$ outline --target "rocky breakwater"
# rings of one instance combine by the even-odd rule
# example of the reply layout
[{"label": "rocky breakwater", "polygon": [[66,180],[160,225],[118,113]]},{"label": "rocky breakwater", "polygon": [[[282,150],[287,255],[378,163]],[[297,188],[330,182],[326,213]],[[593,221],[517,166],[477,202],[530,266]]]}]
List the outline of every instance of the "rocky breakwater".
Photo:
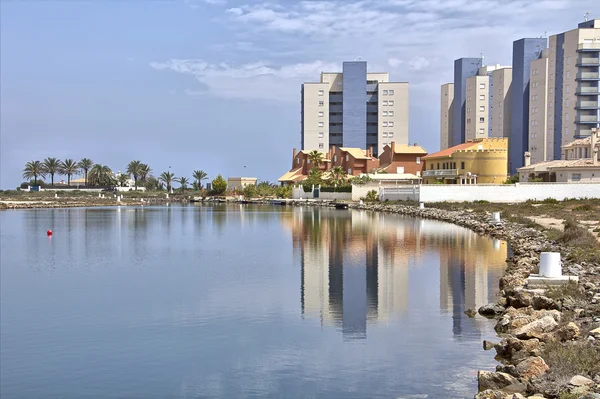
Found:
[{"label": "rocky breakwater", "polygon": [[[509,241],[514,254],[507,261],[507,266],[504,276],[499,280],[500,294],[497,302],[478,308],[479,317],[492,317],[498,320],[495,328],[501,341],[497,343],[483,342],[484,349],[495,349],[499,363],[495,372],[478,371],[478,393],[475,399],[498,398],[557,398],[600,399],[600,265],[588,263],[578,264],[571,260],[570,249],[548,239],[541,231],[511,222],[492,222],[491,213],[481,214],[472,212],[443,210],[401,205],[373,204],[351,204],[349,208],[396,213],[416,217],[450,222],[470,229],[478,233]],[[527,288],[527,276],[538,271],[539,255],[542,251],[561,252],[563,275],[578,275],[580,284],[572,283],[562,287],[532,290]],[[333,206],[324,202],[321,206]]]}]

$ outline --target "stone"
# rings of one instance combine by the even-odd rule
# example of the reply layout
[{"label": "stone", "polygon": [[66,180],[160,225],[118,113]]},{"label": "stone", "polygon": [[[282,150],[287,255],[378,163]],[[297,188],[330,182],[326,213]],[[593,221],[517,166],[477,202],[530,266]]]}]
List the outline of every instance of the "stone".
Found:
[{"label": "stone", "polygon": [[587,340],[590,342],[594,342],[595,340],[596,339],[592,336],[588,336]]},{"label": "stone", "polygon": [[593,380],[590,379],[580,375],[576,375],[570,379],[569,384],[575,386],[579,387],[582,386],[587,386],[592,385],[594,384]]},{"label": "stone", "polygon": [[515,393],[511,398],[512,399],[527,399],[523,395],[519,393]]},{"label": "stone", "polygon": [[481,392],[489,389],[494,390],[500,390],[507,393],[516,393],[526,391],[527,385],[516,378],[506,373],[501,372],[479,371],[478,373],[478,391]]},{"label": "stone", "polygon": [[542,295],[535,295],[532,300],[533,305],[532,303],[533,308],[537,310],[554,309],[558,309],[559,305],[552,299]]},{"label": "stone", "polygon": [[597,328],[592,330],[591,329],[590,334],[595,336],[598,335],[600,336],[600,328]]},{"label": "stone", "polygon": [[578,326],[574,322],[569,322],[568,324],[558,329],[555,333],[556,338],[560,341],[563,342],[571,340],[576,339],[580,336],[580,331]]},{"label": "stone", "polygon": [[527,399],[546,399],[542,396],[536,395],[531,396],[527,397]]},{"label": "stone", "polygon": [[513,295],[508,298],[508,302],[511,307],[517,308],[528,307],[533,305],[533,296],[530,292],[523,290],[516,290]]},{"label": "stone", "polygon": [[477,311],[473,309],[468,309],[464,312],[468,317],[472,318],[476,316],[475,315],[477,314]]},{"label": "stone", "polygon": [[516,337],[520,339],[528,339],[537,337],[541,337],[545,333],[551,332],[559,325],[554,318],[550,316],[545,316],[540,319],[527,324],[520,328],[515,331]]},{"label": "stone", "polygon": [[478,310],[479,314],[483,315],[484,316],[495,316],[503,313],[505,309],[505,308],[497,304],[486,304],[488,305],[481,306]]},{"label": "stone", "polygon": [[495,345],[493,342],[486,340],[484,340],[483,343],[483,349],[487,351],[493,349]]},{"label": "stone", "polygon": [[497,365],[496,367],[496,371],[499,372],[503,372],[508,374],[514,377],[518,378],[519,376],[516,366],[512,365]]},{"label": "stone", "polygon": [[536,356],[534,357],[530,357],[522,361],[516,366],[517,370],[522,377],[529,379],[534,377],[538,377],[543,374],[546,373],[549,367],[541,357]]},{"label": "stone", "polygon": [[600,394],[596,393],[587,393],[577,398],[580,399],[600,399]]},{"label": "stone", "polygon": [[481,392],[476,395],[475,395],[474,399],[504,399],[505,397],[504,393],[501,391],[488,389]]}]

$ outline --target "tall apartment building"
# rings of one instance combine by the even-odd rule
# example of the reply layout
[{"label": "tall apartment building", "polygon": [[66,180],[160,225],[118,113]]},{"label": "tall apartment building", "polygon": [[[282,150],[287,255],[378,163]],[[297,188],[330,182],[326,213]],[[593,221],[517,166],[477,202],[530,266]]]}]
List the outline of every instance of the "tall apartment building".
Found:
[{"label": "tall apartment building", "polygon": [[548,92],[547,105],[548,119],[547,128],[548,134],[547,141],[552,144],[552,153],[548,155],[547,160],[557,160],[561,158],[561,146],[566,144],[576,139],[590,137],[591,129],[598,126],[600,105],[599,97],[600,65],[600,18],[579,23],[578,28],[566,32],[551,36],[548,57]]},{"label": "tall apartment building", "polygon": [[476,75],[482,62],[482,58],[461,58],[454,61],[454,101],[452,133],[450,146],[454,146],[465,142],[465,124],[466,120],[465,116],[466,106],[466,79]]},{"label": "tall apartment building", "polygon": [[492,114],[490,123],[491,125],[490,137],[502,137],[509,138],[512,120],[511,104],[512,96],[512,67],[502,67],[492,72],[492,86],[491,90],[492,100]]},{"label": "tall apartment building", "polygon": [[441,150],[451,147],[452,137],[453,118],[454,108],[454,83],[447,83],[441,86],[441,100],[440,123],[440,150]]},{"label": "tall apartment building", "polygon": [[530,96],[530,70],[531,62],[540,58],[542,52],[547,46],[547,38],[524,38],[513,42],[512,76],[511,111],[511,127],[509,139],[509,173],[512,174],[516,173],[516,169],[524,165],[524,153],[529,147],[529,118]]},{"label": "tall apartment building", "polygon": [[531,62],[530,67],[530,104],[528,116],[529,124],[529,145],[530,159],[531,163],[543,162],[548,160],[553,159],[553,140],[548,129],[548,95],[550,91],[548,85],[549,49],[544,49],[540,58]]},{"label": "tall apartment building", "polygon": [[384,146],[392,142],[408,144],[408,82],[389,82],[389,73],[368,73],[366,61],[343,62],[342,72],[321,72],[320,81],[315,83],[308,82],[303,84],[301,90],[301,150],[311,150],[328,151],[332,146],[359,148],[366,150],[372,148],[375,157],[382,153]]}]

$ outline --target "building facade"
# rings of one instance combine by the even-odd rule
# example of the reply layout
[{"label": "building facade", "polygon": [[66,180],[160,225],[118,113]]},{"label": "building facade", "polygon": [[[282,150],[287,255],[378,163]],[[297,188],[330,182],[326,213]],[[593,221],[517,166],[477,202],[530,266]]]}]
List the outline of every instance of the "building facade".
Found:
[{"label": "building facade", "polygon": [[544,49],[540,58],[531,62],[530,67],[530,104],[528,117],[529,121],[528,133],[529,137],[528,149],[531,163],[535,163],[542,162],[553,159],[553,143],[548,134],[548,100],[549,90],[548,83],[549,49]]},{"label": "building facade", "polygon": [[451,146],[454,111],[454,83],[447,83],[441,86],[441,99],[440,122],[440,149],[445,149]]},{"label": "building facade", "polygon": [[512,117],[511,109],[512,89],[512,67],[501,67],[492,72],[492,86],[490,89],[492,101],[490,123],[490,133],[489,137],[509,137],[510,133]]},{"label": "building facade", "polygon": [[477,75],[479,68],[482,64],[482,58],[461,58],[454,61],[454,101],[452,127],[450,146],[454,146],[465,142],[465,125],[466,121],[465,117],[466,105],[466,82],[467,78]]},{"label": "building facade", "polygon": [[385,145],[383,152],[379,158],[379,172],[384,172],[387,174],[398,174],[409,173],[419,177],[423,169],[424,161],[422,160],[428,153],[423,147],[416,145],[397,144],[391,141],[390,145]]},{"label": "building facade", "polygon": [[530,99],[533,104],[540,99],[530,98],[530,74],[531,62],[540,58],[543,50],[547,47],[547,38],[524,38],[513,42],[512,68],[511,123],[509,146],[509,170],[511,174],[515,174],[517,168],[523,166],[524,161],[523,154],[529,147],[529,117]]},{"label": "building facade", "polygon": [[372,149],[374,157],[381,153],[384,146],[394,140],[401,143],[408,143],[408,82],[389,82],[389,73],[368,73],[366,61],[343,62],[342,72],[328,73],[322,71],[319,83],[303,83],[301,90],[301,142],[302,150],[311,150],[328,151],[332,146],[368,149]]}]

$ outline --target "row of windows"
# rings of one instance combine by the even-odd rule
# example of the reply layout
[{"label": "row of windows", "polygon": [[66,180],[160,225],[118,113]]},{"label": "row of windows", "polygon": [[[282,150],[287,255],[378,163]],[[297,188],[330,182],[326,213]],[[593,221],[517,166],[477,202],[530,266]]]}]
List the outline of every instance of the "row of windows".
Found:
[{"label": "row of windows", "polygon": [[[480,112],[484,112],[485,110],[485,106],[479,106],[479,110]],[[467,108],[467,112],[469,113],[473,111],[472,110],[469,106],[469,108]]]},{"label": "row of windows", "polygon": [[[485,100],[486,96],[484,95],[479,95],[479,100]],[[467,102],[471,102],[472,101],[472,97],[470,96],[467,97]]]},{"label": "row of windows", "polygon": [[[458,169],[457,168],[457,163],[455,162],[446,162],[446,163],[439,164],[441,163],[437,163],[437,168],[434,169]],[[460,170],[461,169],[465,169],[465,162],[461,162]],[[433,170],[436,165],[432,164],[430,166],[431,171],[432,170]],[[443,167],[441,168],[440,168],[440,164]]]},{"label": "row of windows", "polygon": [[[485,123],[485,117],[480,117],[479,119],[479,123]],[[467,118],[467,119],[466,123],[469,124],[473,123],[472,122],[471,118]]]},{"label": "row of windows", "polygon": [[[479,89],[484,89],[486,88],[486,84],[484,83],[479,83]],[[467,91],[470,91],[472,88],[472,86],[470,85],[467,86]]]},{"label": "row of windows", "polygon": [[393,121],[389,121],[389,122],[384,121],[383,123],[383,127],[392,127],[394,126],[394,122]]},{"label": "row of windows", "polygon": [[394,136],[394,132],[383,132],[382,135],[383,138],[393,138]]},{"label": "row of windows", "polygon": [[383,90],[383,95],[394,95],[394,90],[392,89],[388,89],[390,90]]},{"label": "row of windows", "polygon": [[394,116],[394,111],[382,111],[382,115],[385,116]]},{"label": "row of windows", "polygon": [[383,100],[382,103],[383,106],[393,106],[394,104],[394,100]]}]

